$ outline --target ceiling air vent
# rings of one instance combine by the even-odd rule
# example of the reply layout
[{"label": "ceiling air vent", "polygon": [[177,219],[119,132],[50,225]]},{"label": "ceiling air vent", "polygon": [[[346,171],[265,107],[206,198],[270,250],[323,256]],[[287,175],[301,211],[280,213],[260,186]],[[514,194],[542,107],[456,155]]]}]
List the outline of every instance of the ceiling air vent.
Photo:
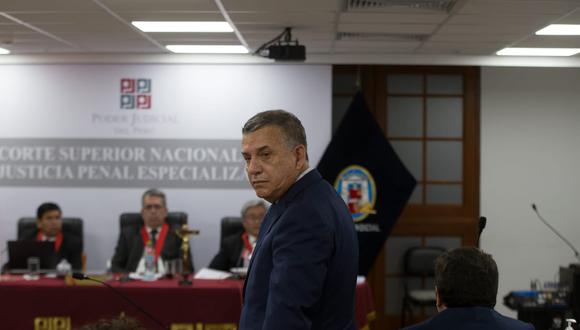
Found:
[{"label": "ceiling air vent", "polygon": [[416,41],[422,41],[426,39],[428,35],[408,34],[401,34],[379,33],[360,33],[342,32],[338,32],[337,35],[337,40],[346,41],[380,41],[393,42]]},{"label": "ceiling air vent", "polygon": [[449,12],[458,0],[347,0],[347,10],[374,9],[405,8],[428,9]]}]

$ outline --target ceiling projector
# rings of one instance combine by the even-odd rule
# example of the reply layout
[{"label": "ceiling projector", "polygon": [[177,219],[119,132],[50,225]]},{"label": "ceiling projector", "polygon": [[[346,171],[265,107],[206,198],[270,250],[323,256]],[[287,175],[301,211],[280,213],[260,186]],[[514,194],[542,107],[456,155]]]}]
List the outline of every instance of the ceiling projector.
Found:
[{"label": "ceiling projector", "polygon": [[306,49],[304,45],[300,45],[297,40],[292,40],[291,28],[287,26],[281,34],[259,47],[254,54],[272,59],[276,61],[305,61],[306,57]]},{"label": "ceiling projector", "polygon": [[306,50],[305,46],[296,44],[276,44],[268,47],[268,57],[277,61],[304,61],[306,58]]}]

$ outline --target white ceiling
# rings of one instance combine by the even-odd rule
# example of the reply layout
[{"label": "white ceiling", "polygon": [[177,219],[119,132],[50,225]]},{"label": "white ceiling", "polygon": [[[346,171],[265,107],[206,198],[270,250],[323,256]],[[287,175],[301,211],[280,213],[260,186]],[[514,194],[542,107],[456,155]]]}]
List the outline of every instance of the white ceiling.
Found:
[{"label": "white ceiling", "polygon": [[[90,55],[103,54],[107,56],[124,54],[149,55],[170,54],[163,46],[170,44],[245,44],[254,50],[280,33],[287,26],[292,27],[294,36],[307,47],[307,59],[317,61],[361,63],[372,61],[381,62],[382,58],[396,59],[429,58],[488,58],[503,47],[569,47],[580,48],[580,37],[535,36],[534,32],[551,23],[580,24],[580,0],[438,0],[453,3],[448,10],[413,8],[400,5],[386,6],[384,2],[421,3],[427,0],[177,0],[0,0],[0,47],[6,48],[16,55]],[[132,20],[224,20],[229,17],[238,33],[143,33],[129,25]],[[350,8],[349,3],[358,2],[374,3],[368,8]]]}]

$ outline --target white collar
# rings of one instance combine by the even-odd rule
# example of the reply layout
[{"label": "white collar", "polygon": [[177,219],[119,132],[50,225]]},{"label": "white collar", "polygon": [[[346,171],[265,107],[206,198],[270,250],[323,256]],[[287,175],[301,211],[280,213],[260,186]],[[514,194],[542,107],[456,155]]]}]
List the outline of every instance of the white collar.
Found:
[{"label": "white collar", "polygon": [[42,241],[44,241],[55,242],[56,240],[56,236],[54,236],[50,237],[43,234],[42,235]]},{"label": "white collar", "polygon": [[297,179],[296,182],[300,180],[302,178],[307,174],[313,170],[314,170],[314,168],[309,166],[306,170],[301,173]]},{"label": "white collar", "polygon": [[[151,235],[151,231],[154,229],[152,227],[146,226],[147,233],[150,235]],[[157,232],[156,234],[158,235],[161,231],[161,227],[157,227],[159,228],[156,228]]]},{"label": "white collar", "polygon": [[[295,183],[297,182],[307,174],[313,170],[314,170],[314,168],[309,166],[309,167],[300,174],[296,180]],[[271,203],[274,204],[275,204],[279,201],[275,201],[273,202]]]}]

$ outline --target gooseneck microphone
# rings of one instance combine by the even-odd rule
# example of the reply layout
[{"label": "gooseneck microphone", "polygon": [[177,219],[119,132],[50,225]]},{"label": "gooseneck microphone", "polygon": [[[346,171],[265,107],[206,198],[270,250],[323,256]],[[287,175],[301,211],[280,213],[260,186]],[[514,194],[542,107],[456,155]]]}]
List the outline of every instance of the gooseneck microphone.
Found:
[{"label": "gooseneck microphone", "polygon": [[160,321],[150,314],[129,298],[121,292],[109,284],[103,281],[98,280],[85,275],[85,274],[77,272],[73,272],[72,275],[73,278],[79,280],[87,280],[96,282],[101,284],[105,286],[111,290],[120,297],[122,298],[131,305],[137,309],[155,323],[162,329],[170,329],[166,326]]},{"label": "gooseneck microphone", "polygon": [[536,214],[539,219],[550,229],[563,241],[571,248],[575,255],[576,259],[580,262],[580,254],[576,248],[563,236],[552,226],[541,216],[537,208],[535,203],[532,203],[531,206],[533,210]]},{"label": "gooseneck microphone", "polygon": [[479,219],[478,226],[478,230],[477,245],[479,248],[481,235],[486,225],[487,220],[486,217],[482,216]]}]

